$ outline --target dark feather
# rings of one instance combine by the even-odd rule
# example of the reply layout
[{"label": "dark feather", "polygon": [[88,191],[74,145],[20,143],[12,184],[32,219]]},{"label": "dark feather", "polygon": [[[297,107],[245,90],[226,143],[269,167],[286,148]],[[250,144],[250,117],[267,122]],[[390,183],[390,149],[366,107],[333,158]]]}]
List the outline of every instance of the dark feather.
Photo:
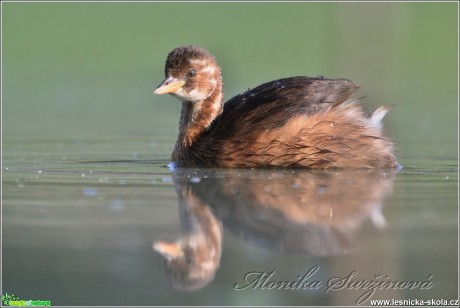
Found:
[{"label": "dark feather", "polygon": [[239,128],[241,123],[250,123],[259,130],[264,129],[272,129],[283,126],[286,122],[294,117],[302,114],[309,115],[328,109],[334,104],[347,98],[357,90],[358,86],[349,80],[345,79],[329,79],[300,76],[281,79],[265,83],[236,96],[227,101],[224,105],[223,113],[217,117],[209,128],[207,133],[212,135],[225,133],[230,136],[233,130]]}]

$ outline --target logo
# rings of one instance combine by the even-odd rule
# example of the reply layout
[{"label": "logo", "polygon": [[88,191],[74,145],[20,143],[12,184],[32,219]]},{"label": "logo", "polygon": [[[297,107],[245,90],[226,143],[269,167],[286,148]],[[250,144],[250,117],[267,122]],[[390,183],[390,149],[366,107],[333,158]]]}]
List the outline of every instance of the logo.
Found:
[{"label": "logo", "polygon": [[51,306],[51,301],[47,300],[22,300],[17,296],[14,294],[10,294],[6,292],[6,293],[1,295],[1,300],[2,306],[17,307],[36,307]]}]

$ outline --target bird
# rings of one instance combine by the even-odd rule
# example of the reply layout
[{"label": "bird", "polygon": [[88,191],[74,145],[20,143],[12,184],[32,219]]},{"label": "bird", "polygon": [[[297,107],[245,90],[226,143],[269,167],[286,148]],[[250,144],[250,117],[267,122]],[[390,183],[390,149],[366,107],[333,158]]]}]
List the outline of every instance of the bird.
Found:
[{"label": "bird", "polygon": [[283,78],[264,83],[235,96],[224,103],[221,69],[215,57],[204,48],[194,45],[176,47],[167,56],[164,70],[165,78],[154,91],[155,94],[169,94],[179,99],[182,103],[178,137],[170,160],[179,167],[256,168],[269,168],[273,167],[322,169],[341,168],[400,168],[394,153],[394,144],[383,135],[381,121],[390,109],[388,105],[381,106],[369,115],[364,112],[360,98],[355,95],[359,87],[349,79],[329,79],[322,76],[317,77],[299,76]]}]

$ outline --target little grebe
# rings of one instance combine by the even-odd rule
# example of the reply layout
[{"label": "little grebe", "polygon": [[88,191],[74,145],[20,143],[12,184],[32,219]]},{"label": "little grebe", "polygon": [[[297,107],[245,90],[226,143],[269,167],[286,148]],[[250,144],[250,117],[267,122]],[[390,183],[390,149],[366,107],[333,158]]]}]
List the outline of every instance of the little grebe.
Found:
[{"label": "little grebe", "polygon": [[396,168],[398,164],[393,153],[393,144],[381,134],[381,120],[390,109],[386,106],[380,107],[369,116],[365,115],[357,98],[353,97],[359,86],[346,79],[329,79],[321,77],[316,78],[300,76],[281,79],[265,83],[236,96],[223,104],[223,86],[220,68],[215,59],[208,51],[196,46],[183,46],[173,50],[168,54],[165,66],[165,79],[153,93],[158,94],[171,94],[182,100],[179,134],[172,156],[172,161],[181,166],[228,167],[275,167],[344,168]]}]

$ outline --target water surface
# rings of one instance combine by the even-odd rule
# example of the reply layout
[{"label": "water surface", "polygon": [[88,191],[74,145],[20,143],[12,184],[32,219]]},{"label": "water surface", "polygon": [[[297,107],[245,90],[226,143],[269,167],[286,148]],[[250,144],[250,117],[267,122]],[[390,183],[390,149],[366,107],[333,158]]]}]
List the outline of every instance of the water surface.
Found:
[{"label": "water surface", "polygon": [[[371,299],[454,299],[458,290],[457,275],[457,185],[458,177],[456,161],[440,160],[413,160],[404,162],[405,168],[398,173],[387,171],[338,171],[272,170],[169,169],[167,160],[157,161],[140,159],[108,160],[43,159],[30,151],[27,158],[5,157],[3,165],[3,283],[8,289],[32,299],[50,299],[54,305],[279,305],[354,304],[366,290],[343,289],[326,291],[329,281],[336,277],[346,277],[356,271],[355,280],[422,281],[431,280],[431,289],[377,290]],[[187,266],[165,267],[164,259],[151,247],[156,241],[171,242],[180,240],[190,246]],[[273,273],[267,281],[296,281],[310,271],[315,272],[309,276],[310,288],[270,290],[261,283],[248,286],[247,272]],[[93,142],[68,145],[63,142],[51,142],[46,146],[62,148],[59,156],[72,156],[72,150],[81,147],[98,148]]]},{"label": "water surface", "polygon": [[[458,8],[456,3],[112,3],[2,3],[2,293],[12,293],[25,300],[50,300],[53,305],[355,305],[366,290],[348,287],[327,291],[328,282],[349,276],[355,280],[431,282],[430,288],[376,290],[371,299],[458,299]],[[202,45],[215,55],[222,68],[226,99],[272,79],[298,75],[348,78],[359,84],[366,113],[383,104],[396,105],[384,119],[384,131],[396,144],[396,155],[404,168],[399,172],[312,172],[304,170],[170,170],[167,166],[177,133],[180,103],[172,97],[152,95],[152,89],[162,81],[165,56],[175,47],[190,43]],[[180,241],[187,247],[185,264],[165,265],[165,259],[153,249],[154,244]],[[245,276],[250,280],[260,273],[270,275],[263,283],[246,287]],[[268,289],[279,281],[292,281],[290,289]],[[305,289],[291,287],[306,276]]]}]

